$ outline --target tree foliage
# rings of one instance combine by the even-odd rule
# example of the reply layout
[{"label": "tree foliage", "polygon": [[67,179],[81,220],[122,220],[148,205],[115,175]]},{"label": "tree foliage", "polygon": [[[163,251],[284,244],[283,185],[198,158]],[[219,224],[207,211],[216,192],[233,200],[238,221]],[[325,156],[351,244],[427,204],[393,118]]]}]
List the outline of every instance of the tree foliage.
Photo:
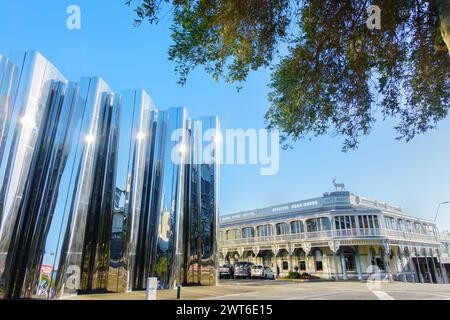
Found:
[{"label": "tree foliage", "polygon": [[[332,133],[345,137],[343,150],[356,148],[360,137],[369,134],[379,113],[384,117],[394,117],[398,122],[395,128],[399,139],[410,140],[418,134],[426,132],[447,116],[450,105],[450,65],[449,50],[450,0],[194,0],[127,0],[128,5],[135,7],[137,25],[146,20],[156,24],[163,8],[170,10],[173,19],[172,30],[173,45],[169,49],[169,58],[175,61],[180,83],[184,84],[190,72],[201,65],[216,79],[240,83],[245,81],[250,71],[263,67],[271,67],[273,71],[270,84],[271,91],[269,95],[270,107],[266,115],[268,127],[281,129],[284,141]],[[378,5],[382,10],[381,30],[371,30],[366,26],[367,8],[371,5]],[[280,47],[287,47],[286,54],[277,54]]]}]

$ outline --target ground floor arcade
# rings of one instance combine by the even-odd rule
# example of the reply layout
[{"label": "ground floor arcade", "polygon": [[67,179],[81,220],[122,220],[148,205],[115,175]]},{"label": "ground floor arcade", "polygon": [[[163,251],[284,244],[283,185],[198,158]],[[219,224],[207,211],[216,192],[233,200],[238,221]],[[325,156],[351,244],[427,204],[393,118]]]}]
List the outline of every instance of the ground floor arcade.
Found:
[{"label": "ground floor arcade", "polygon": [[352,279],[359,280],[380,280],[387,279],[407,282],[430,283],[448,283],[449,274],[441,260],[438,249],[431,247],[420,247],[400,244],[368,243],[330,241],[326,243],[303,243],[283,245],[260,246],[227,248],[222,248],[220,252],[220,263],[234,263],[240,261],[247,261],[271,267],[273,271],[281,277],[287,276],[290,271],[294,271],[311,274],[325,279],[348,280]]}]

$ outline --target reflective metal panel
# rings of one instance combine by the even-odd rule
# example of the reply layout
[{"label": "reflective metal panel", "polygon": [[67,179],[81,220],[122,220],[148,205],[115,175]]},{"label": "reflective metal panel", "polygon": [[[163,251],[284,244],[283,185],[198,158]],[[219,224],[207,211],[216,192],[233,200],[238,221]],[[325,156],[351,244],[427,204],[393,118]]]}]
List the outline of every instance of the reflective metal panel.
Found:
[{"label": "reflective metal panel", "polygon": [[114,206],[112,211],[111,242],[109,266],[108,291],[119,292],[133,289],[136,265],[136,253],[141,221],[141,208],[148,148],[152,143],[152,115],[155,110],[155,106],[147,93],[141,90],[135,91],[126,91],[122,93],[122,108],[119,119],[118,126],[117,163],[114,170],[115,180],[114,191]]},{"label": "reflective metal panel", "polygon": [[18,298],[22,296],[30,297],[34,294],[36,281],[38,276],[43,255],[45,237],[52,215],[52,204],[50,200],[55,187],[59,182],[59,170],[64,164],[64,154],[63,147],[65,140],[65,132],[72,112],[71,108],[62,108],[66,85],[62,83],[54,83],[51,88],[46,109],[42,119],[42,125],[39,131],[29,173],[18,213],[18,218],[14,226],[13,235],[7,258],[7,267],[5,273],[7,280],[6,292],[8,296]]},{"label": "reflective metal panel", "polygon": [[156,144],[157,122],[157,111],[152,111],[149,120],[149,137],[146,157],[144,178],[142,192],[142,199],[141,214],[138,233],[138,239],[136,249],[136,259],[134,275],[132,279],[132,289],[136,290],[145,289],[147,277],[151,274],[152,269],[156,252],[157,240],[157,232],[159,220],[158,210],[159,206],[159,195],[161,191],[162,183],[162,160],[161,153],[163,149],[161,143]]},{"label": "reflective metal panel", "polygon": [[217,117],[204,117],[197,120],[192,120],[191,125],[192,149],[190,170],[188,205],[186,209],[185,232],[185,274],[182,283],[189,284],[216,285],[217,271],[217,241],[219,182],[219,165],[217,160],[219,159],[220,125]]},{"label": "reflective metal panel", "polygon": [[83,112],[79,130],[74,136],[75,146],[72,165],[66,171],[69,178],[66,183],[61,185],[57,202],[57,209],[62,210],[63,215],[67,214],[67,224],[63,232],[64,238],[59,259],[59,264],[54,267],[58,269],[57,288],[61,294],[75,294],[80,287],[81,266],[89,204],[92,197],[98,143],[104,119],[102,116],[105,112],[105,108],[110,108],[110,89],[104,81],[98,78],[86,78],[81,80],[79,94],[76,102]]},{"label": "reflective metal panel", "polygon": [[6,57],[0,56],[0,165],[3,159],[3,153],[7,135],[8,130],[11,123],[11,119],[13,111],[13,104],[17,88],[20,69]]},{"label": "reflective metal panel", "polygon": [[200,195],[199,172],[199,163],[201,160],[201,148],[202,126],[200,121],[194,120],[189,120],[189,141],[190,151],[188,155],[189,162],[186,165],[185,187],[184,226],[184,255],[183,268],[178,277],[178,281],[184,284],[194,285],[200,283],[200,273],[198,252],[199,244],[199,217]]},{"label": "reflective metal panel", "polygon": [[105,99],[105,107],[102,114],[100,114],[99,124],[100,128],[96,140],[96,150],[94,158],[94,174],[92,192],[88,207],[85,230],[84,243],[82,254],[83,261],[82,262],[80,292],[102,291],[106,291],[108,274],[111,225],[111,215],[113,195],[114,176],[114,169],[116,165],[117,145],[120,98],[108,94]]},{"label": "reflective metal panel", "polygon": [[219,145],[221,142],[220,123],[217,117],[205,117],[201,119],[205,136],[202,140],[202,146],[203,160],[200,167],[199,181],[200,183],[200,218],[199,235],[200,239],[199,244],[200,270],[201,268],[200,285],[215,285],[217,280],[218,254],[218,217],[219,191],[220,167],[218,162],[220,149]]},{"label": "reflective metal panel", "polygon": [[159,221],[158,230],[158,242],[156,255],[154,265],[152,272],[154,276],[159,277],[160,288],[172,288],[176,283],[176,275],[182,266],[183,252],[183,223],[184,187],[186,154],[186,150],[189,146],[186,145],[187,125],[187,111],[183,108],[172,108],[167,112],[160,112],[158,116],[158,132],[156,138],[157,143],[161,143],[164,150],[162,159],[157,161],[163,161],[162,186],[158,208]]},{"label": "reflective metal panel", "polygon": [[[2,134],[2,157],[0,165],[0,283],[12,284],[4,279],[7,256],[11,246],[15,247],[15,243],[11,243],[22,200],[26,191],[27,181],[32,165],[33,156],[36,151],[36,145],[42,137],[38,134],[43,130],[44,120],[49,107],[48,99],[51,95],[52,86],[57,81],[65,82],[64,78],[55,67],[39,54],[34,52],[26,52],[19,61],[20,66],[20,79],[18,83],[17,92],[8,103],[8,109],[10,113],[7,118],[7,123]],[[1,291],[4,286],[0,286]]]}]

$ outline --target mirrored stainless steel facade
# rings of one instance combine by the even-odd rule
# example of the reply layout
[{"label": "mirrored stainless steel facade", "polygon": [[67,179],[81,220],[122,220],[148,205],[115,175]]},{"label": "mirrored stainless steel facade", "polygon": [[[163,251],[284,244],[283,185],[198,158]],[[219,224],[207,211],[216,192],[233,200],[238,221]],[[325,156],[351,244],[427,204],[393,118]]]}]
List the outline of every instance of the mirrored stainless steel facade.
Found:
[{"label": "mirrored stainless steel facade", "polygon": [[152,145],[152,130],[154,125],[153,120],[156,109],[151,99],[147,93],[141,90],[127,91],[122,93],[122,111],[119,118],[118,128],[117,163],[114,168],[115,184],[113,191],[114,203],[112,214],[111,238],[108,285],[108,290],[116,292],[134,289],[133,282],[136,272],[136,253],[139,236],[139,229],[141,222],[142,201],[148,148]]},{"label": "mirrored stainless steel facade", "polygon": [[65,80],[58,70],[39,54],[28,52],[16,57],[15,61],[10,63],[3,58],[3,73],[0,77],[6,80],[7,96],[4,96],[3,88],[0,108],[3,112],[2,123],[0,175],[0,289],[10,294],[17,292],[16,275],[18,271],[14,263],[20,258],[22,241],[27,234],[19,234],[24,224],[26,229],[34,227],[28,216],[24,218],[23,214],[32,214],[23,208],[32,195],[32,181],[34,173],[39,171],[38,162],[34,157],[45,148],[43,139],[48,126],[47,119],[52,116],[51,111],[59,103],[58,98],[65,85]]},{"label": "mirrored stainless steel facade", "polygon": [[[12,60],[0,56],[0,285],[0,295],[5,298],[51,298],[89,292],[119,292],[144,289],[147,276],[155,276],[159,278],[161,288],[170,288],[177,284],[189,284],[214,285],[217,261],[217,228],[219,172],[215,137],[220,135],[218,118],[208,117],[195,120],[190,119],[185,108],[172,108],[167,111],[158,111],[148,94],[142,90],[133,90],[114,93],[101,78],[83,78],[78,82],[68,82],[53,65],[38,53],[27,52]],[[209,156],[207,163],[197,156],[204,149]],[[202,128],[213,129],[211,138],[202,134]]]},{"label": "mirrored stainless steel facade", "polygon": [[162,162],[161,174],[161,179],[162,187],[158,196],[157,214],[159,221],[157,227],[158,233],[156,253],[152,274],[159,278],[159,284],[161,288],[170,288],[176,284],[176,277],[177,271],[180,272],[181,262],[183,255],[183,235],[184,203],[185,181],[185,167],[188,150],[187,140],[188,126],[187,110],[183,108],[172,108],[167,111],[160,112],[157,121],[158,125],[156,137],[156,142],[162,150],[160,154],[161,158],[157,160]]},{"label": "mirrored stainless steel facade", "polygon": [[186,172],[189,177],[187,186],[188,190],[185,199],[186,209],[185,235],[186,240],[184,250],[185,255],[181,282],[187,284],[216,285],[217,243],[218,236],[217,231],[217,218],[219,194],[219,167],[216,160],[220,158],[219,151],[217,144],[220,140],[220,125],[217,117],[203,117],[197,120],[192,120],[190,124],[190,142],[191,146],[190,159]]}]

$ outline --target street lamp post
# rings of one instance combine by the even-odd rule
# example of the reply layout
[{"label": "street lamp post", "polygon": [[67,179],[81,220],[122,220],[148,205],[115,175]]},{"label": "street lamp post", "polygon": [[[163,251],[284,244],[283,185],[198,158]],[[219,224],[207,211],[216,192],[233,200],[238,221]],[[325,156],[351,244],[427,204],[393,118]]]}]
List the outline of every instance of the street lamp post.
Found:
[{"label": "street lamp post", "polygon": [[446,204],[450,204],[450,201],[446,201],[439,203],[437,208],[434,220],[435,223],[437,219],[437,218],[440,208],[440,206]]},{"label": "street lamp post", "polygon": [[[440,251],[440,250],[439,248],[438,253],[439,262],[444,283],[448,283],[449,281],[447,275],[446,270],[443,265],[441,258]],[[441,205],[448,204],[450,204],[450,201],[445,201],[440,203],[439,203],[437,208],[434,220],[435,223],[437,219],[437,218]]]}]

